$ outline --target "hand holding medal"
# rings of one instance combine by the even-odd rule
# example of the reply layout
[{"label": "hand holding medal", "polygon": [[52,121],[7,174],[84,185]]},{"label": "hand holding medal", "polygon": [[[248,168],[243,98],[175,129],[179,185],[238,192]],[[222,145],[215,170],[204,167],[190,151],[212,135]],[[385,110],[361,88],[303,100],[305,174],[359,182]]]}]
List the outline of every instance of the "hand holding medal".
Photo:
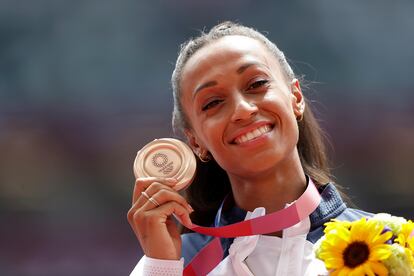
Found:
[{"label": "hand holding medal", "polygon": [[159,259],[179,260],[181,256],[181,241],[180,234],[171,216],[174,215],[181,223],[187,227],[191,227],[191,221],[189,215],[193,210],[182,196],[177,191],[183,189],[189,185],[193,179],[196,167],[196,161],[194,155],[189,147],[179,140],[168,138],[154,140],[143,147],[138,153],[134,162],[134,172],[136,180],[133,196],[132,207],[128,213],[128,220],[140,242],[142,248],[146,256]]}]

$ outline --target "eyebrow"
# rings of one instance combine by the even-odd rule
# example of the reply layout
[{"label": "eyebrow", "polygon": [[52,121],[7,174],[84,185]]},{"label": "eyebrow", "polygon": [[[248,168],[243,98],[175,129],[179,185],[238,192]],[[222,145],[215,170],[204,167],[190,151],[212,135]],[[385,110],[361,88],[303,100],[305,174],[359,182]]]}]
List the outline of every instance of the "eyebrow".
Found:
[{"label": "eyebrow", "polygon": [[206,88],[217,85],[217,82],[215,81],[209,81],[201,85],[195,90],[194,94],[198,93],[201,90],[205,88]]},{"label": "eyebrow", "polygon": [[254,62],[250,62],[252,63],[247,63],[239,67],[236,72],[239,74],[241,74],[248,68],[255,65],[260,65],[260,63]]},{"label": "eyebrow", "polygon": [[[212,81],[208,81],[205,83],[197,87],[194,92],[193,97],[194,99],[194,97],[200,90],[217,85],[217,81],[213,80]],[[241,74],[248,68],[255,65],[261,65],[260,63],[256,62],[250,62],[240,66],[236,71],[236,73],[240,75]]]}]

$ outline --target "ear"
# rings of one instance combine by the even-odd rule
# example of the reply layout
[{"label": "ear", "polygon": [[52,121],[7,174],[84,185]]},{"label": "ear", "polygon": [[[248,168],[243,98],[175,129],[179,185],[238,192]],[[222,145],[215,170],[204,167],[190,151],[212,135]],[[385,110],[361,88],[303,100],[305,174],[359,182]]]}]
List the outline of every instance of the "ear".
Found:
[{"label": "ear", "polygon": [[294,113],[296,117],[297,118],[301,118],[303,115],[305,108],[305,100],[304,98],[301,90],[299,81],[296,78],[292,80],[291,85],[292,105]]},{"label": "ear", "polygon": [[198,157],[201,153],[202,155],[205,150],[206,149],[202,146],[200,144],[197,137],[196,136],[193,131],[194,130],[186,129],[185,128],[184,133],[187,139],[187,142],[195,154],[196,154]]}]

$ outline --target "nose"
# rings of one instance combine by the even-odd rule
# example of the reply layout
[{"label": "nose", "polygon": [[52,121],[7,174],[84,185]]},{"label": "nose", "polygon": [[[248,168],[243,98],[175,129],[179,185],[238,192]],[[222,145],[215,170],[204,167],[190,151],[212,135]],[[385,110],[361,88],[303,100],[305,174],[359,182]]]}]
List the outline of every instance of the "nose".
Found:
[{"label": "nose", "polygon": [[234,110],[232,116],[232,121],[235,122],[242,121],[248,119],[257,114],[258,110],[257,106],[251,101],[247,100],[244,96],[240,95],[235,99],[234,108]]}]

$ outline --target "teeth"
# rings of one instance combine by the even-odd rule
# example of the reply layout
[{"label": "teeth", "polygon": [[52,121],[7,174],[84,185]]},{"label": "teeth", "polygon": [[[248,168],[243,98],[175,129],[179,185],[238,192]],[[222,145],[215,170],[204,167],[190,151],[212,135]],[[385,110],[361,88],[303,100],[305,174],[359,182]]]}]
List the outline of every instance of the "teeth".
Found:
[{"label": "teeth", "polygon": [[268,125],[264,125],[266,126],[262,126],[241,136],[235,139],[235,143],[238,144],[246,142],[258,137],[264,134],[269,132],[271,129],[272,128]]}]

